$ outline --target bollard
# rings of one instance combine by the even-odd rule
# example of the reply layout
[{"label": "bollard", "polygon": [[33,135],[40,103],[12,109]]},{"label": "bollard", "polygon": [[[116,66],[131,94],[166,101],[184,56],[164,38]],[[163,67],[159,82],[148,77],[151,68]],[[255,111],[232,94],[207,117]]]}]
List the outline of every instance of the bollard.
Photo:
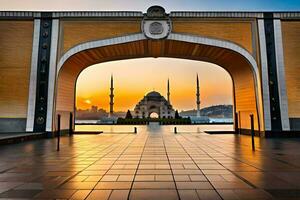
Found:
[{"label": "bollard", "polygon": [[70,112],[69,125],[69,136],[72,136],[73,134],[73,116],[72,112]]},{"label": "bollard", "polygon": [[174,133],[177,134],[177,127],[174,127]]},{"label": "bollard", "polygon": [[134,133],[137,133],[137,127],[134,127]]},{"label": "bollard", "polygon": [[251,127],[251,132],[252,146],[252,150],[255,151],[255,147],[254,136],[255,135],[254,128],[254,115],[252,114],[250,115]]},{"label": "bollard", "polygon": [[235,112],[235,133],[238,134],[239,133],[238,122],[238,114],[239,113]]},{"label": "bollard", "polygon": [[57,120],[58,120],[57,123],[57,151],[61,150],[60,149],[60,127],[61,117],[59,114]]},{"label": "bollard", "polygon": [[239,124],[238,129],[238,133],[241,134],[241,111],[238,111],[238,126]]}]

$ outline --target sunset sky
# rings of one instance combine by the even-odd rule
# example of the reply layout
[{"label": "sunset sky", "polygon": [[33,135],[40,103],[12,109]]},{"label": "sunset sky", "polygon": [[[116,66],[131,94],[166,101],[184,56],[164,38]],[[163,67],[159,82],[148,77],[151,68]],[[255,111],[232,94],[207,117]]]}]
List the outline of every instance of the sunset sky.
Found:
[{"label": "sunset sky", "polygon": [[165,58],[146,58],[142,59],[134,59],[122,61],[115,61],[94,65],[84,70],[79,76],[77,84],[77,108],[86,109],[91,107],[91,105],[96,105],[107,110],[109,109],[109,99],[110,77],[112,73],[114,77],[115,99],[115,111],[125,111],[128,109],[133,109],[136,104],[142,99],[145,94],[153,90],[157,91],[166,97],[167,89],[167,79],[170,79],[171,102],[176,109],[183,110],[192,109],[196,107],[196,74],[198,73],[200,81],[201,103],[202,107],[219,104],[232,104],[232,82],[231,78],[227,72],[219,66],[209,63],[179,59]]},{"label": "sunset sky", "polygon": [[79,10],[77,11],[86,10],[126,10],[141,11],[145,12],[150,5],[160,5],[165,7],[166,11],[181,10],[220,11],[228,10],[233,11],[241,10],[251,11],[258,10],[262,11],[269,10],[300,10],[300,0],[253,0],[249,1],[243,0],[195,0],[125,0],[56,0],[22,0],[24,1],[16,0],[0,0],[0,9],[3,10]]}]

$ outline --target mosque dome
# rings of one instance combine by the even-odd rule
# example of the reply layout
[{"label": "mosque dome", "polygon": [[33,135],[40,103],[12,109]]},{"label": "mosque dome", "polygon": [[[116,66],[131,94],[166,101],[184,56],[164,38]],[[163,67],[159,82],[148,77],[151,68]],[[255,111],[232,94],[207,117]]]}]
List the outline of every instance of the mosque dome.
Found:
[{"label": "mosque dome", "polygon": [[148,97],[161,97],[162,96],[159,92],[153,91],[151,92],[150,92],[145,96]]}]

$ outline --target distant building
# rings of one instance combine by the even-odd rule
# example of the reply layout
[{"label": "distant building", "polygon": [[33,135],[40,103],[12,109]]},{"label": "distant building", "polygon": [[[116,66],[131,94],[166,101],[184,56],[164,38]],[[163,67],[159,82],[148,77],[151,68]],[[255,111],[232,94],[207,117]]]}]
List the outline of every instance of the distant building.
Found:
[{"label": "distant building", "polygon": [[149,93],[135,106],[134,111],[132,114],[134,118],[146,118],[150,117],[152,113],[156,113],[159,117],[160,118],[174,118],[175,116],[175,111],[170,103],[159,93],[155,91],[153,91]]},{"label": "distant building", "polygon": [[82,109],[76,110],[76,120],[96,120],[100,118],[107,117],[108,115],[108,114],[105,110],[100,108],[99,110],[97,106],[93,106],[89,109],[84,110],[80,110]]},{"label": "distant building", "polygon": [[98,112],[98,107],[96,106],[91,106],[91,112]]},{"label": "distant building", "polygon": [[210,123],[210,121],[209,117],[205,116],[192,116],[188,117],[191,119],[192,124],[197,124]]}]

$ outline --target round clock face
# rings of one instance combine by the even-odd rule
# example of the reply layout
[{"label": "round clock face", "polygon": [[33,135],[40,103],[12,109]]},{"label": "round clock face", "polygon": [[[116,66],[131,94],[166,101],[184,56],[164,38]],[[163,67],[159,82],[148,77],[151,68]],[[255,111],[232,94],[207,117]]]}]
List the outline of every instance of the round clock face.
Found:
[{"label": "round clock face", "polygon": [[162,24],[158,22],[153,22],[152,24],[151,22],[149,29],[150,33],[155,35],[162,34],[164,29]]},{"label": "round clock face", "polygon": [[156,39],[161,39],[165,38],[169,35],[171,28],[170,21],[168,20],[144,20],[143,23],[143,31],[145,35],[147,38]]}]

